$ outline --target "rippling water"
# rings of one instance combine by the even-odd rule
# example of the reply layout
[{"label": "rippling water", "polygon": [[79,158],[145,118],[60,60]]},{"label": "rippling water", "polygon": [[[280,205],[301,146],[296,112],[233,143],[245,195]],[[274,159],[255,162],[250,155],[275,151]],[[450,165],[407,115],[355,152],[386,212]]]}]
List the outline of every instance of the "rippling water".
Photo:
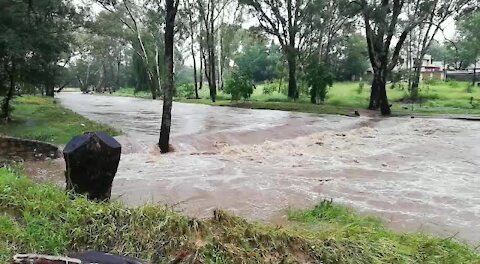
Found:
[{"label": "rippling water", "polygon": [[[287,207],[308,207],[327,197],[351,206],[362,212],[383,217],[389,226],[402,231],[425,231],[444,236],[455,234],[457,239],[476,244],[480,239],[480,196],[480,146],[480,123],[445,119],[414,119],[398,118],[378,119],[323,116],[264,110],[254,110],[174,103],[172,143],[178,151],[167,155],[159,155],[155,145],[158,139],[161,105],[158,101],[119,97],[97,96],[66,93],[60,95],[62,104],[89,118],[115,126],[126,133],[119,138],[125,148],[113,189],[114,197],[132,206],[148,202],[172,205],[190,215],[201,217],[209,216],[214,208],[220,207],[251,219],[280,222]],[[62,182],[62,175],[55,179]]]}]

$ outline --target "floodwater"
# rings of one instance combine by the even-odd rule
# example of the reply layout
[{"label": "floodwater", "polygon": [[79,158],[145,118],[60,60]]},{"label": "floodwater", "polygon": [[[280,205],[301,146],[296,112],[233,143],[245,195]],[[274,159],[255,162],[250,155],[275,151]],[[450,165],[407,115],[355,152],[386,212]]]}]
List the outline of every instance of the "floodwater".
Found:
[{"label": "floodwater", "polygon": [[477,246],[480,240],[480,122],[427,118],[389,118],[385,119],[362,117],[323,116],[266,110],[254,110],[175,103],[173,113],[172,142],[177,152],[161,156],[155,146],[159,133],[161,102],[131,98],[62,93],[59,97],[63,105],[89,118],[121,129],[126,134],[118,138],[125,148],[113,188],[113,196],[129,205],[136,205],[148,202],[169,205],[192,216],[203,217],[210,216],[213,208],[222,208],[249,219],[281,223],[288,207],[302,208],[312,206],[323,199],[330,199],[353,207],[363,213],[381,216],[391,228],[402,231],[420,231],[457,239]]}]

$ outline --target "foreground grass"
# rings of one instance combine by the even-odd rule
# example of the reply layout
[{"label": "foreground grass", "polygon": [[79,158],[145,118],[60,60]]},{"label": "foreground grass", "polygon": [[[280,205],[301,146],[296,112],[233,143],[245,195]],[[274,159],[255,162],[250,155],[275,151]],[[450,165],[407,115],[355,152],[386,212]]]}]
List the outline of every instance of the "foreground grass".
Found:
[{"label": "foreground grass", "polygon": [[65,144],[74,136],[80,135],[86,132],[97,131],[104,131],[111,135],[117,135],[119,132],[107,126],[89,120],[74,112],[63,107],[52,98],[28,96],[15,98],[13,105],[14,109],[12,119],[8,124],[0,123],[0,134],[23,138],[50,142],[56,144]]},{"label": "foreground grass", "polygon": [[449,240],[433,238],[420,234],[397,234],[386,230],[377,219],[359,217],[349,209],[325,201],[311,210],[289,211],[290,222],[283,228],[251,223],[218,210],[211,219],[199,220],[177,214],[168,209],[149,205],[131,209],[116,203],[92,203],[83,198],[71,199],[62,191],[51,185],[38,185],[18,175],[15,171],[0,168],[0,261],[7,263],[14,253],[22,252],[52,254],[61,254],[88,249],[113,252],[152,261],[156,263],[167,263],[180,254],[185,253],[193,255],[202,263],[395,263],[480,263],[480,256],[468,247]]}]

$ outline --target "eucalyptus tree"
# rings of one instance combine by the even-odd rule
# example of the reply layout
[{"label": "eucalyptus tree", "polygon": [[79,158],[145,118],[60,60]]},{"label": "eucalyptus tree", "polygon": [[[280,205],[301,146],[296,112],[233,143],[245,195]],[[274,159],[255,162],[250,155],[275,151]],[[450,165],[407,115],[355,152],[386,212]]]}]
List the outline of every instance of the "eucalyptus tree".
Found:
[{"label": "eucalyptus tree", "polygon": [[169,141],[170,143],[171,118],[172,104],[174,88],[174,55],[175,25],[175,21],[178,10],[180,0],[165,0],[165,28],[164,41],[165,39],[164,48],[164,54],[166,69],[166,74],[164,89],[162,118],[159,142],[159,146],[162,153],[166,153],[170,151]]},{"label": "eucalyptus tree", "polygon": [[[421,75],[422,62],[437,34],[444,29],[448,19],[452,18],[456,18],[460,15],[465,16],[465,11],[469,10],[472,4],[476,3],[476,0],[434,0],[424,3],[429,10],[423,23],[416,29],[412,33],[416,35],[417,42],[413,45],[415,50],[414,71],[411,83],[410,94],[413,100],[418,99],[420,77]],[[408,3],[412,5],[416,3]]]},{"label": "eucalyptus tree", "polygon": [[371,64],[373,71],[373,76],[370,99],[369,108],[373,110],[380,108],[382,115],[391,115],[390,105],[387,96],[386,87],[387,75],[397,66],[400,56],[401,51],[410,32],[426,21],[427,18],[430,13],[431,2],[436,0],[353,0],[352,4],[356,5],[364,23],[368,51]]},{"label": "eucalyptus tree", "polygon": [[143,69],[145,74],[147,85],[150,90],[153,99],[156,99],[160,94],[162,73],[161,75],[162,60],[161,56],[163,48],[161,41],[163,34],[162,26],[165,14],[160,1],[149,1],[138,3],[134,1],[126,0],[117,1],[103,0],[96,0],[104,9],[112,14],[117,20],[121,22],[128,32],[124,36],[128,41],[143,65]]},{"label": "eucalyptus tree", "polygon": [[480,56],[480,10],[462,18],[458,23],[458,32],[461,38],[462,44],[466,50],[470,53],[473,61],[473,66],[472,85],[476,84],[477,77],[477,73],[476,69],[478,60]]},{"label": "eucalyptus tree", "polygon": [[[236,6],[236,1],[222,0],[196,0],[197,7],[200,20],[200,24],[202,28],[200,37],[201,53],[203,61],[205,74],[207,79],[210,91],[210,97],[213,103],[216,101],[217,91],[217,47],[219,43],[216,36],[218,35],[219,26],[223,24],[225,16],[225,10],[234,10]],[[234,19],[236,18],[235,11],[232,11],[229,15]]]},{"label": "eucalyptus tree", "polygon": [[308,35],[307,33],[312,24],[307,22],[309,19],[308,14],[312,13],[307,11],[313,9],[313,1],[309,0],[282,0],[278,1],[270,0],[241,0],[240,2],[250,7],[257,19],[260,27],[267,33],[275,37],[280,44],[287,60],[288,64],[289,81],[288,88],[288,97],[294,99],[298,97],[296,74],[297,66],[297,58],[299,54],[299,47],[303,41]]}]

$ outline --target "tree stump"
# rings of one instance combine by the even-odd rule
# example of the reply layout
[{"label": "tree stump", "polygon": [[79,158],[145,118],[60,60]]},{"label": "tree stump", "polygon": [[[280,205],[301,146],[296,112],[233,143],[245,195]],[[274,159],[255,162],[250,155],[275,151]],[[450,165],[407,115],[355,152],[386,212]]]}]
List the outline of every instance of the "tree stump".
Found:
[{"label": "tree stump", "polygon": [[66,171],[65,173],[67,190],[80,194],[86,195],[88,199],[98,201],[108,201],[111,196],[111,191],[113,180],[117,171],[121,154],[121,145],[113,138],[102,132],[97,132],[93,133],[89,133],[73,138],[66,146],[63,152],[66,163]]}]

